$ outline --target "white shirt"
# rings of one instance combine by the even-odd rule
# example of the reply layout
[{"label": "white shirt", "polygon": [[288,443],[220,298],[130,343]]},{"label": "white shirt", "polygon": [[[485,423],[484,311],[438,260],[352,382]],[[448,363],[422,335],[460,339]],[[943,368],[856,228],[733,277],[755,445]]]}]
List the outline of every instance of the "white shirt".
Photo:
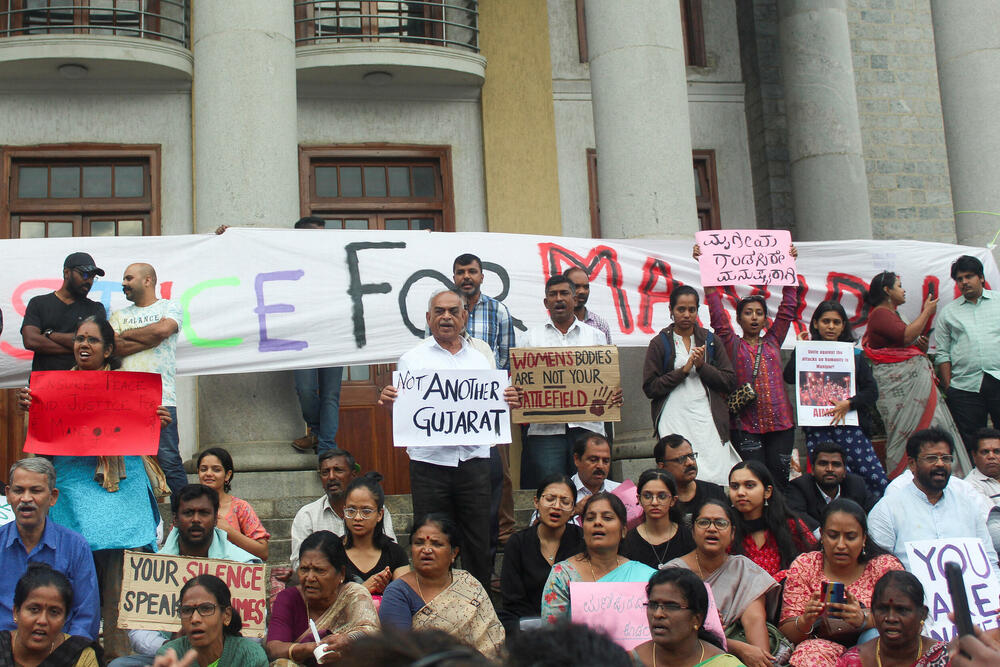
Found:
[{"label": "white shirt", "polygon": [[[951,489],[972,504],[979,508],[984,521],[992,507],[985,497],[965,479],[958,478],[953,475],[949,480],[947,487]],[[907,467],[904,471],[890,482],[883,495],[884,497],[903,489],[913,486],[913,475],[911,470]]]},{"label": "white shirt", "polygon": [[165,318],[174,319],[179,329],[156,346],[122,358],[121,370],[160,373],[162,385],[162,405],[169,406],[176,406],[175,373],[175,357],[178,335],[183,319],[180,303],[165,299],[160,299],[147,307],[132,305],[114,312],[108,320],[117,334],[154,324]]},{"label": "white shirt", "polygon": [[[432,335],[417,344],[414,348],[402,355],[397,364],[397,370],[402,374],[409,370],[444,370],[448,369],[483,370],[495,369],[495,361],[491,364],[490,360],[464,337],[460,338],[462,348],[454,354],[440,346]],[[490,458],[490,445],[466,446],[457,446],[431,446],[407,447],[407,453],[410,460],[448,467],[457,467],[460,462],[477,458]]]},{"label": "white shirt", "polygon": [[[324,495],[320,498],[301,507],[295,515],[291,528],[291,548],[290,563],[293,570],[297,570],[298,564],[298,555],[301,544],[312,533],[323,530],[327,530],[341,537],[345,535],[345,524],[343,518],[338,515],[330,505],[328,496]],[[388,508],[384,508],[383,525],[383,530],[386,536],[396,542],[391,516]]]},{"label": "white shirt", "polygon": [[986,498],[988,502],[995,506],[1000,507],[1000,482],[994,478],[990,477],[978,470],[978,468],[974,468],[963,480]]},{"label": "white shirt", "polygon": [[997,568],[997,555],[983,515],[976,505],[971,506],[965,493],[953,488],[954,478],[949,481],[937,503],[932,504],[924,493],[912,482],[884,496],[869,513],[868,522],[869,535],[875,542],[895,555],[901,562],[906,570],[910,570],[908,563],[907,542],[959,537],[968,538],[979,538],[996,577],[1000,579]]},{"label": "white shirt", "polygon": [[[574,318],[573,322],[565,335],[550,322],[531,328],[522,335],[518,342],[519,347],[571,347],[607,345],[607,339],[603,332]],[[554,435],[566,433],[567,428],[582,428],[606,436],[603,421],[560,424],[530,424],[526,435]]]}]

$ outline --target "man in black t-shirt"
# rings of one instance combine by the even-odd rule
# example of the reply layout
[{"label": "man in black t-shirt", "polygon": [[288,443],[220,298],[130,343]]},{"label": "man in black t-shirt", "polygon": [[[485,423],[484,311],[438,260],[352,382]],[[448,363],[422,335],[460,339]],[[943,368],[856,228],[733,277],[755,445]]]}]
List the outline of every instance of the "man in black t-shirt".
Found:
[{"label": "man in black t-shirt", "polygon": [[696,456],[689,441],[679,434],[670,434],[660,439],[654,447],[654,457],[657,466],[672,474],[677,484],[677,507],[686,523],[690,526],[692,516],[708,498],[715,498],[728,503],[728,496],[722,486],[706,481],[696,479],[698,471]]},{"label": "man in black t-shirt", "polygon": [[60,288],[54,292],[34,297],[28,302],[21,328],[22,340],[25,348],[34,352],[31,371],[68,370],[74,366],[73,337],[79,322],[90,316],[107,317],[104,306],[87,298],[96,276],[104,276],[105,272],[96,266],[90,253],[77,252],[69,255],[64,261],[63,282]]}]

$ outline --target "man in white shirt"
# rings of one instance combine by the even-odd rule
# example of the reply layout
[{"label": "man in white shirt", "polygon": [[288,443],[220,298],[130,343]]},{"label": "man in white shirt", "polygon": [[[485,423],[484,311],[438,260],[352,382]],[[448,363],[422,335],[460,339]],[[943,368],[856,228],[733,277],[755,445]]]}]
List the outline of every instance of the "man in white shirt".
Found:
[{"label": "man in white shirt", "polygon": [[154,268],[147,263],[133,263],[126,268],[122,281],[122,288],[126,298],[134,304],[113,313],[108,320],[116,334],[115,353],[123,358],[122,370],[159,373],[162,384],[162,405],[166,407],[171,417],[170,423],[161,427],[157,457],[173,497],[189,482],[179,452],[175,381],[175,355],[179,329],[182,323],[182,309],[179,303],[165,299],[157,299],[155,292],[157,277]]},{"label": "man in white shirt", "polygon": [[[431,512],[444,514],[456,522],[462,532],[461,555],[463,568],[471,573],[485,588],[489,587],[491,573],[490,542],[490,446],[458,446],[408,447],[414,523]],[[488,370],[496,367],[491,353],[485,354],[469,343],[464,334],[467,318],[464,299],[457,291],[445,290],[431,296],[426,317],[432,336],[423,340],[399,359],[397,369],[402,374],[414,370],[475,369]],[[390,407],[398,394],[393,386],[383,388],[379,403]],[[516,389],[508,386],[504,395],[511,408],[520,406]]]},{"label": "man in white shirt", "polygon": [[1000,430],[992,428],[982,428],[975,432],[973,448],[971,452],[975,467],[964,479],[993,505],[1000,508]]},{"label": "man in white shirt", "polygon": [[[554,473],[574,474],[575,468],[572,456],[574,442],[592,432],[606,437],[603,421],[561,424],[530,424],[521,457],[521,489],[535,489],[543,478]],[[578,320],[574,311],[576,301],[573,283],[564,275],[555,275],[546,282],[544,304],[550,315],[550,321],[530,329],[523,336],[520,344],[524,347],[573,347],[603,345],[607,344],[605,335],[597,329]],[[621,405],[622,396],[620,386],[610,398],[609,405]]]},{"label": "man in white shirt", "polygon": [[[351,453],[342,449],[329,449],[319,454],[318,472],[326,495],[301,507],[294,517],[291,529],[291,547],[290,562],[293,572],[297,570],[299,549],[304,539],[316,531],[327,530],[339,536],[345,536],[344,509],[347,487],[360,471],[360,467]],[[396,538],[389,509],[385,508],[383,518],[384,534],[395,542]]]},{"label": "man in white shirt", "polygon": [[886,494],[870,512],[868,520],[869,536],[880,546],[894,554],[909,571],[907,542],[958,537],[979,538],[996,575],[997,556],[980,507],[968,501],[968,497],[949,486],[954,455],[954,443],[949,433],[939,428],[931,428],[914,432],[907,441],[906,449],[913,478],[911,483]]}]

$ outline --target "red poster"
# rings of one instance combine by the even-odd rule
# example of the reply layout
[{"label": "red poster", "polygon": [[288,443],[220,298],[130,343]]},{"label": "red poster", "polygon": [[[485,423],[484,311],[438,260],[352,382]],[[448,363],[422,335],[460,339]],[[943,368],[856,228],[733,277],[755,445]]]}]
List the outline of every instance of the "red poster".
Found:
[{"label": "red poster", "polygon": [[23,451],[37,454],[90,456],[157,455],[160,425],[156,411],[161,402],[162,389],[160,374],[122,371],[41,371],[32,374],[30,384],[32,399],[27,437]]}]

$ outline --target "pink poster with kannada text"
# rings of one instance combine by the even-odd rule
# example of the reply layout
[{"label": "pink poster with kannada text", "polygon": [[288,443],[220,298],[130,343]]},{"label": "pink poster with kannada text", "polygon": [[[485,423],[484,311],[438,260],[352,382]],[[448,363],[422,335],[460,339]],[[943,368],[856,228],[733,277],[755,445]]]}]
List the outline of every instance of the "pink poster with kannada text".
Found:
[{"label": "pink poster with kannada text", "polygon": [[161,423],[156,412],[162,397],[161,379],[159,374],[121,371],[40,371],[32,374],[30,386],[32,398],[27,437],[23,451],[35,454],[85,456],[157,455]]},{"label": "pink poster with kannada text", "polygon": [[716,230],[696,232],[695,238],[700,250],[699,266],[702,286],[737,285],[795,285],[798,281],[794,257],[790,256],[791,236],[787,230]]}]

